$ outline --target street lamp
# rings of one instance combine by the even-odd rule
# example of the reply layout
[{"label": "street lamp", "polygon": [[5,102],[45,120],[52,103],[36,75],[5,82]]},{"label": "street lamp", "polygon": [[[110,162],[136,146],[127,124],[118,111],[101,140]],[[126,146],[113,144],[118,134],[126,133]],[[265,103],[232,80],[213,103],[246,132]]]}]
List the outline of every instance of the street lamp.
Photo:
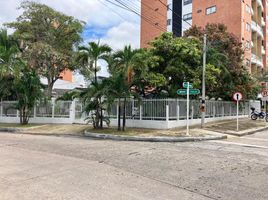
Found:
[{"label": "street lamp", "polygon": [[201,113],[202,111],[201,116],[201,128],[203,128],[205,123],[205,116],[206,110],[205,101],[206,95],[205,86],[206,88],[205,81],[206,66],[206,62],[207,46],[207,36],[208,35],[204,34],[204,38],[203,53],[203,65],[202,82],[202,100]]}]

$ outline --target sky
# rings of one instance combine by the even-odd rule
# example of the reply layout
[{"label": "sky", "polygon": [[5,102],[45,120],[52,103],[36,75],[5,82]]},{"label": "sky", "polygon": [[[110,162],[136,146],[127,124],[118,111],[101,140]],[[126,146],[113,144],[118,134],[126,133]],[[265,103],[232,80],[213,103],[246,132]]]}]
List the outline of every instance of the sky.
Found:
[{"label": "sky", "polygon": [[[73,16],[78,19],[87,22],[82,36],[85,43],[92,41],[100,41],[109,45],[115,50],[122,48],[125,45],[131,44],[133,48],[139,48],[140,36],[140,20],[139,16],[116,6],[104,0],[35,0],[33,1],[45,4],[65,14]],[[23,12],[17,9],[23,0],[0,0],[0,27],[6,22],[14,21]],[[140,0],[126,0],[130,6],[138,10],[140,9]],[[99,73],[99,75],[107,76],[107,71],[105,67],[102,67],[102,69]],[[115,0],[109,0],[115,3]]]}]

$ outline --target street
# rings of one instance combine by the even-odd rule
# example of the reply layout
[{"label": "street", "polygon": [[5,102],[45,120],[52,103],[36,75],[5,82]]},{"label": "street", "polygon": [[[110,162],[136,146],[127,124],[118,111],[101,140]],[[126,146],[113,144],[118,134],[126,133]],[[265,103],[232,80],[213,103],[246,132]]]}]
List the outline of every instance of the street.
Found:
[{"label": "street", "polygon": [[61,200],[86,200],[90,199],[103,200],[174,200],[207,200],[212,199],[235,200],[268,200],[268,131],[239,138],[233,137],[226,140],[189,143],[160,143],[126,142],[95,140],[85,138],[23,135],[19,134],[0,133],[0,200]]}]

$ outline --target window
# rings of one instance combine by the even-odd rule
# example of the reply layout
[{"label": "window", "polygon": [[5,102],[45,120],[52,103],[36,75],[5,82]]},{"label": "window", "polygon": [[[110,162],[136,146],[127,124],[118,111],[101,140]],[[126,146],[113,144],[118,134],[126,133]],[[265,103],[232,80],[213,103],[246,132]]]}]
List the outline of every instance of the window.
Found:
[{"label": "window", "polygon": [[192,13],[187,13],[189,14],[185,14],[183,17],[183,20],[185,21],[189,20],[192,20]]},{"label": "window", "polygon": [[193,3],[192,2],[192,0],[183,0],[183,4],[186,5]]},{"label": "window", "polygon": [[171,19],[168,19],[167,22],[167,26],[171,25]]},{"label": "window", "polygon": [[216,6],[213,6],[206,9],[206,15],[210,15],[211,14],[216,13]]},{"label": "window", "polygon": [[251,25],[248,23],[246,23],[246,30],[250,32],[251,30]]},{"label": "window", "polygon": [[247,11],[250,15],[251,13],[251,8],[247,3],[246,6],[246,13]]}]

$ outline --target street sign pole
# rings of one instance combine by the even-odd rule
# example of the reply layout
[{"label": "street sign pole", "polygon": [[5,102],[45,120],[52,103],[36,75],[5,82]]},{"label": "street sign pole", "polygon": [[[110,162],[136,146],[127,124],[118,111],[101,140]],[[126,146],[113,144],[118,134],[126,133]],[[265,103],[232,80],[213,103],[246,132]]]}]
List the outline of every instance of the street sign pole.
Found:
[{"label": "street sign pole", "polygon": [[243,98],[243,95],[239,92],[237,92],[233,94],[233,100],[235,100],[237,104],[237,131],[239,131],[239,100],[240,102]]},{"label": "street sign pole", "polygon": [[[237,131],[239,131],[239,100],[237,100]],[[239,99],[239,97],[236,98]]]},{"label": "street sign pole", "polygon": [[189,133],[189,100],[190,86],[188,81],[187,85],[188,83],[187,88],[187,117],[186,115],[187,119],[186,122],[187,130],[186,134],[188,137]]}]

